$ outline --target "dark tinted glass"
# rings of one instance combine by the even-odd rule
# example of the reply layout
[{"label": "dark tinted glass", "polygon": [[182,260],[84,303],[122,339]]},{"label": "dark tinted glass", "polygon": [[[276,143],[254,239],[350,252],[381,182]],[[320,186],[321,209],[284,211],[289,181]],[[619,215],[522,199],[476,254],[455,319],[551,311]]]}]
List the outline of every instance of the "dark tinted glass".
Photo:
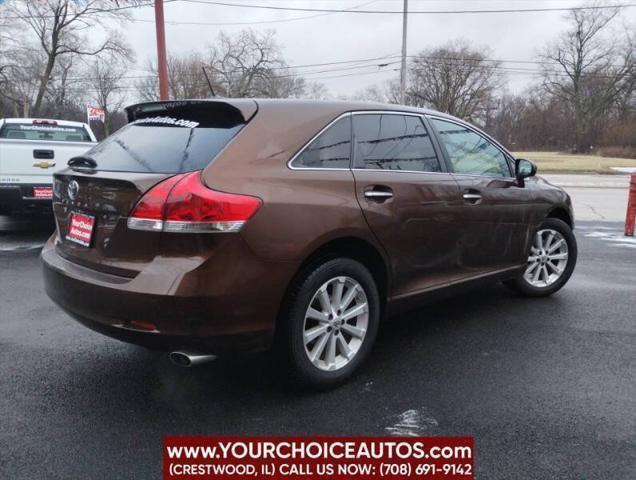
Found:
[{"label": "dark tinted glass", "polygon": [[420,118],[415,116],[380,114],[365,114],[354,116],[355,157],[355,168],[371,169],[398,170],[422,172],[440,172],[441,168],[429,136]]},{"label": "dark tinted glass", "polygon": [[182,126],[168,124],[164,126],[157,122],[129,124],[88,151],[84,156],[94,159],[97,163],[97,170],[114,171],[170,173],[181,173],[205,168],[239,131],[242,125],[213,128]]},{"label": "dark tinted glass", "polygon": [[440,138],[447,151],[455,173],[489,176],[510,176],[510,169],[504,154],[490,142],[480,135],[461,125],[451,122],[435,119],[430,119],[440,134]]},{"label": "dark tinted glass", "polygon": [[337,121],[310,143],[307,147],[292,163],[293,167],[318,168],[349,168],[350,164],[351,136],[351,118],[348,116]]},{"label": "dark tinted glass", "polygon": [[0,131],[0,138],[13,139],[52,141],[81,142],[90,142],[92,141],[84,128],[76,126],[64,126],[36,124],[13,124],[5,124]]}]

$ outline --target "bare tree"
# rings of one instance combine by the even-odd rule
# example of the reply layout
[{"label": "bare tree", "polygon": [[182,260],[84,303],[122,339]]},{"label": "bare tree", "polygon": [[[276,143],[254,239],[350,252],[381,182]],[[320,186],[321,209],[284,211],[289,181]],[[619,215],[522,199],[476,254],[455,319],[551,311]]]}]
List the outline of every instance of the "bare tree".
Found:
[{"label": "bare tree", "polygon": [[[211,48],[208,60],[197,51],[186,55],[170,55],[168,59],[168,70],[170,94],[172,98],[204,98],[212,95],[203,68],[207,74],[215,96],[226,97],[323,98],[328,95],[325,86],[315,82],[309,83],[300,75],[296,74],[287,64],[276,41],[274,32],[258,33],[251,30],[245,30],[232,37],[221,32],[215,46]],[[135,83],[139,96],[146,101],[158,100],[157,68],[155,63],[149,62],[148,71],[151,75]]]},{"label": "bare tree", "polygon": [[503,95],[497,99],[496,109],[492,111],[486,130],[512,149],[542,149],[549,148],[558,150],[564,147],[567,133],[573,126],[564,113],[563,102],[554,97],[546,96],[544,91],[539,86],[535,86],[518,95]]},{"label": "bare tree", "polygon": [[544,88],[550,94],[562,100],[571,111],[574,121],[573,150],[578,151],[586,151],[592,144],[595,133],[611,108],[633,97],[634,88],[636,84],[636,73],[633,37],[627,36],[627,41],[623,41],[617,34],[610,35],[609,25],[619,14],[620,8],[601,10],[572,10],[569,15],[570,27],[559,39],[547,46],[542,56],[549,63],[544,70]]},{"label": "bare tree", "polygon": [[[71,56],[65,56],[58,61],[53,74],[57,81],[53,82],[49,82],[46,93],[48,101],[52,110],[58,112],[62,111],[69,103],[73,103],[77,97],[81,93],[80,84],[81,82],[79,77],[73,76],[78,70],[76,65],[77,59]],[[40,112],[43,108],[44,107],[40,107]]]},{"label": "bare tree", "polygon": [[[7,8],[0,8],[0,99],[2,102],[0,105],[0,116],[3,116],[5,110],[12,109],[14,115],[21,115],[24,110],[23,104],[25,97],[29,96],[23,83],[16,85],[16,80],[20,75],[24,61],[26,60],[23,49],[20,48],[20,44],[23,39],[21,32],[17,29],[14,20],[7,15]],[[19,91],[21,86],[24,91]]]},{"label": "bare tree", "polygon": [[305,82],[293,74],[284,60],[279,46],[276,41],[275,32],[258,33],[252,30],[245,30],[232,37],[223,33],[219,35],[217,43],[211,50],[210,67],[216,74],[221,86],[221,95],[231,97],[298,97],[304,94]]},{"label": "bare tree", "polygon": [[104,20],[108,18],[126,19],[126,12],[118,9],[118,1],[96,0],[44,0],[38,1],[12,0],[6,5],[7,13],[35,33],[39,45],[44,54],[45,60],[42,70],[38,76],[38,88],[33,107],[33,113],[37,115],[40,109],[52,75],[58,62],[66,56],[92,56],[107,52],[124,55],[128,53],[128,49],[121,37],[112,32],[106,32],[106,38],[93,44],[90,40],[88,32],[98,27],[105,27]]},{"label": "bare tree", "polygon": [[487,50],[471,48],[467,43],[460,41],[440,47],[423,51],[417,54],[412,61],[409,71],[409,80],[410,86],[407,92],[407,102],[417,106],[427,106],[459,117],[476,121],[484,117],[495,93],[502,83],[501,78],[497,70],[497,62],[487,61]]},{"label": "bare tree", "polygon": [[396,79],[392,80],[388,80],[380,84],[371,85],[355,93],[351,98],[358,101],[369,101],[383,103],[400,104],[400,82]]},{"label": "bare tree", "polygon": [[387,85],[382,85],[374,84],[356,92],[351,98],[357,101],[363,101],[385,103],[389,101],[388,94],[388,90]]},{"label": "bare tree", "polygon": [[264,77],[255,83],[256,88],[255,92],[256,96],[276,98],[305,98],[307,95],[307,83],[304,78],[295,74],[290,69],[277,72],[270,77]]},{"label": "bare tree", "polygon": [[[172,99],[204,98],[212,96],[204,71],[205,63],[200,52],[193,52],[186,55],[169,55],[167,60],[169,92]],[[157,64],[149,60],[147,70],[151,74],[135,83],[135,88],[143,101],[155,101],[159,99],[158,73]],[[215,93],[223,90],[213,69],[207,68],[206,72]]]},{"label": "bare tree", "polygon": [[9,83],[9,71],[15,64],[15,60],[13,56],[15,49],[15,33],[9,18],[8,20],[4,14],[4,10],[0,10],[0,88],[6,88]]},{"label": "bare tree", "polygon": [[126,99],[126,86],[124,82],[124,78],[130,66],[130,59],[110,55],[103,58],[97,58],[91,63],[87,73],[87,87],[90,93],[89,99],[103,109],[105,114],[103,126],[104,136],[108,136],[112,131],[112,113],[121,110]]},{"label": "bare tree", "polygon": [[[173,99],[201,98],[206,98],[212,96],[203,68],[205,63],[202,56],[199,52],[194,52],[183,56],[173,56],[168,59],[168,69],[170,94]],[[214,90],[219,88],[214,71],[206,71]]]},{"label": "bare tree", "polygon": [[[137,95],[141,101],[148,102],[159,100],[159,84],[157,64],[151,60],[148,60],[146,71],[148,75],[136,81],[134,85]],[[170,61],[170,57],[168,57],[168,64]]]},{"label": "bare tree", "polygon": [[38,78],[44,63],[44,59],[40,52],[32,49],[18,48],[8,53],[8,61],[3,66],[2,72],[3,84],[0,90],[0,96],[8,102],[13,107],[13,115],[26,117],[30,115],[32,105],[38,90],[39,83]]},{"label": "bare tree", "polygon": [[330,94],[327,88],[323,83],[312,81],[307,84],[303,98],[306,98],[316,100],[326,100],[330,98]]}]

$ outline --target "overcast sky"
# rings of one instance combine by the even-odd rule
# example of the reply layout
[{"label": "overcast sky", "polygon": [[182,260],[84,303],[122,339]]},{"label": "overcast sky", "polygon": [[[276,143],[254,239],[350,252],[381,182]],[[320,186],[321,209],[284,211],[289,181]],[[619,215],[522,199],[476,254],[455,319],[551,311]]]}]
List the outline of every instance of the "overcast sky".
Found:
[{"label": "overcast sky", "polygon": [[[167,47],[169,52],[178,53],[204,49],[213,43],[219,32],[233,33],[250,27],[256,30],[275,29],[286,60],[291,66],[399,55],[401,48],[402,15],[398,14],[360,14],[348,13],[320,14],[309,12],[268,10],[176,1],[165,3]],[[521,13],[458,14],[443,15],[411,14],[408,20],[408,55],[457,39],[463,39],[477,46],[491,48],[491,58],[513,61],[535,61],[539,49],[565,29],[565,11]],[[399,63],[380,69],[376,65],[352,70],[351,64],[297,69],[307,78],[323,82],[334,96],[354,94],[368,86],[398,77]],[[566,7],[580,5],[579,0],[409,0],[409,11]],[[402,10],[402,0],[227,0],[231,3],[293,7],[343,9],[355,7],[370,10]],[[147,59],[156,57],[153,7],[133,9],[133,18],[138,20],[126,26],[126,36],[136,52],[139,66],[144,66]],[[510,92],[519,92],[537,77],[528,72],[508,73]],[[180,22],[232,23],[245,21],[244,25],[212,25],[170,24],[171,21]],[[506,68],[537,69],[537,65],[505,62]],[[626,21],[633,19],[636,9],[628,9],[622,15]],[[400,62],[398,57],[374,63]],[[308,73],[327,69],[341,69],[322,73]],[[300,17],[315,17],[294,20]]]}]

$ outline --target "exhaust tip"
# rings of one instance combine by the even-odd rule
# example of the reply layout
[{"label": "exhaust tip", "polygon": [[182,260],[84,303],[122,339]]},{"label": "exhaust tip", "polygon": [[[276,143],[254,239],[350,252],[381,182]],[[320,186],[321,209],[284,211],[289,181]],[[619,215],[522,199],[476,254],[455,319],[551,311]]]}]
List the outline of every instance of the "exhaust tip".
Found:
[{"label": "exhaust tip", "polygon": [[182,367],[191,367],[200,364],[209,362],[215,360],[217,356],[210,354],[204,354],[199,352],[183,351],[174,351],[169,354],[169,358],[172,363],[177,366]]},{"label": "exhaust tip", "polygon": [[168,355],[170,360],[174,365],[182,367],[191,367],[191,361],[189,357],[185,353],[181,352],[172,352]]}]

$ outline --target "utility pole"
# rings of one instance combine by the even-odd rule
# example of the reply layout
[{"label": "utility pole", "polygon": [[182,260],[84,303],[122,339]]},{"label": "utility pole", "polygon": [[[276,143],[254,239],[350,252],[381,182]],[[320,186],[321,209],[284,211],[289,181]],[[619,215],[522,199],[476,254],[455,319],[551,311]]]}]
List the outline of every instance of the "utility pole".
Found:
[{"label": "utility pole", "polygon": [[168,77],[166,51],[165,30],[163,4],[163,0],[155,0],[155,18],[156,28],[157,50],[159,81],[159,85],[160,101],[168,100]]},{"label": "utility pole", "polygon": [[407,29],[408,7],[408,0],[404,0],[403,15],[402,45],[401,67],[400,74],[400,103],[405,104],[406,76],[406,67],[407,45]]}]

